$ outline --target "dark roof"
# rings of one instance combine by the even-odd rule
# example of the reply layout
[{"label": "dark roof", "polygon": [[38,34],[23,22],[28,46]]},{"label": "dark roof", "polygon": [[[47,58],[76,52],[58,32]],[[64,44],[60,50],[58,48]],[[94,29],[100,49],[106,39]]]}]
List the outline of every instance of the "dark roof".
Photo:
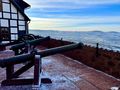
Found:
[{"label": "dark roof", "polygon": [[12,3],[19,11],[25,18],[26,21],[30,21],[30,20],[26,14],[24,12],[25,9],[31,6],[24,1],[22,0],[10,0]]},{"label": "dark roof", "polygon": [[24,10],[28,7],[30,7],[30,5],[24,1],[22,0],[13,0],[19,7],[24,13]]}]

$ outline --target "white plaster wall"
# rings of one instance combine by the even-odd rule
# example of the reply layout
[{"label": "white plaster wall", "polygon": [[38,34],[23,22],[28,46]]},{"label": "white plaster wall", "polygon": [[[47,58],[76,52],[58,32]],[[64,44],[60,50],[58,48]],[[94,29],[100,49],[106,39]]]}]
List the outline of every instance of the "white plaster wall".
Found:
[{"label": "white plaster wall", "polygon": [[12,5],[14,4],[11,4],[11,12],[16,13],[17,13],[17,9]]},{"label": "white plaster wall", "polygon": [[25,26],[19,26],[19,30],[23,31],[24,29],[25,31]]},{"label": "white plaster wall", "polygon": [[3,11],[10,12],[10,4],[4,3],[3,4]]},{"label": "white plaster wall", "polygon": [[3,13],[3,18],[7,18],[10,19],[10,13]]},{"label": "white plaster wall", "polygon": [[2,41],[2,43],[9,43],[11,41]]},{"label": "white plaster wall", "polygon": [[17,26],[17,20],[10,20],[10,26]]},{"label": "white plaster wall", "polygon": [[2,2],[9,2],[9,0],[2,0]]},{"label": "white plaster wall", "polygon": [[11,28],[10,31],[11,29],[11,33],[18,33],[18,32],[17,28]]},{"label": "white plaster wall", "polygon": [[22,14],[20,13],[18,13],[19,18],[20,20],[24,20],[24,18]]},{"label": "white plaster wall", "polygon": [[0,19],[1,28],[2,27],[8,27],[9,25],[9,24],[8,20],[2,19]]},{"label": "white plaster wall", "polygon": [[19,25],[25,25],[25,21],[19,21]]},{"label": "white plaster wall", "polygon": [[17,14],[12,14],[12,19],[17,19]]}]

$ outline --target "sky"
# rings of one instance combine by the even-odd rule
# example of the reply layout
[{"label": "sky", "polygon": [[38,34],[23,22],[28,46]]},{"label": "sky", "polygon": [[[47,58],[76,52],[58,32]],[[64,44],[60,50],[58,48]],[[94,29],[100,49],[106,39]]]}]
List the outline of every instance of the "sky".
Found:
[{"label": "sky", "polygon": [[29,27],[30,29],[37,30],[53,30],[72,31],[120,31],[120,0],[23,0],[25,1],[31,5],[31,7],[30,8],[26,10],[26,14],[30,17],[31,21]]}]

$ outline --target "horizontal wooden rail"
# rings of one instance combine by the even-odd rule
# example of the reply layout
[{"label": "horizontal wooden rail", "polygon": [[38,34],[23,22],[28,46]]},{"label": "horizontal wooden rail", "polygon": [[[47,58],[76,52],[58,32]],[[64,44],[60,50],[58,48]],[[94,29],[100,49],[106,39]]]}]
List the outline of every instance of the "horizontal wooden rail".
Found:
[{"label": "horizontal wooden rail", "polygon": [[36,54],[41,56],[42,57],[53,55],[55,54],[64,52],[72,50],[78,48],[82,48],[83,44],[81,43],[77,43],[79,44],[72,44],[58,47],[44,50],[41,51],[36,53]]},{"label": "horizontal wooden rail", "polygon": [[40,44],[41,43],[45,41],[50,40],[50,39],[49,35],[48,37],[38,39],[27,41],[26,42],[26,43],[22,43],[16,44],[10,47],[12,48],[9,49],[14,50],[19,49],[25,47],[26,44],[27,42],[27,44],[35,46]]},{"label": "horizontal wooden rail", "polygon": [[[72,44],[58,47],[44,50],[41,51],[36,53],[36,55],[40,55],[41,58],[47,56],[54,55],[55,54],[64,52],[72,50],[78,48],[82,48],[83,44],[81,43],[77,43],[79,44]],[[29,60],[33,60],[35,57],[35,55],[33,54],[22,54],[24,55],[20,55],[5,59],[1,60],[0,61],[0,67],[4,67],[8,65],[17,64],[25,62]]]},{"label": "horizontal wooden rail", "polygon": [[27,61],[34,60],[35,56],[34,54],[22,54],[24,55],[20,55],[9,58],[5,59],[0,59],[0,67],[4,68],[5,67],[11,65],[23,63]]},{"label": "horizontal wooden rail", "polygon": [[47,37],[39,39],[35,39],[35,40],[28,41],[28,44],[32,45],[36,45],[34,46],[38,45],[43,42],[46,41],[50,40],[50,36]]}]

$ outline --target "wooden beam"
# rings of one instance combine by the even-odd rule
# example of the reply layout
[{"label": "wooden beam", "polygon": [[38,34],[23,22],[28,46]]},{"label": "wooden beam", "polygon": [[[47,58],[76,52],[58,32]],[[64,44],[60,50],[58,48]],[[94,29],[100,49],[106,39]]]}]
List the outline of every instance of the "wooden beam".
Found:
[{"label": "wooden beam", "polygon": [[41,81],[40,72],[41,74],[41,67],[42,69],[41,64],[42,64],[41,61],[42,63],[40,55],[35,55],[34,70],[34,84],[36,85],[40,85]]},{"label": "wooden beam", "polygon": [[19,64],[27,61],[31,61],[34,60],[35,56],[34,54],[22,54],[24,55],[20,55],[9,58],[5,59],[1,59],[0,62],[0,67],[2,67],[2,68],[6,67],[10,65]]},{"label": "wooden beam", "polygon": [[37,52],[37,55],[41,55],[39,56],[44,57],[52,55],[59,53],[64,53],[62,52],[70,51],[75,49],[79,49],[77,48],[81,49],[83,46],[83,44],[82,43],[79,43],[75,44],[71,44],[58,47],[54,48],[52,48],[40,51],[41,52]]},{"label": "wooden beam", "polygon": [[32,61],[30,62],[18,70],[12,74],[12,78],[16,78],[23,73],[29,69],[34,65],[34,62]]},{"label": "wooden beam", "polygon": [[15,79],[13,80],[6,80],[2,81],[1,86],[5,86],[16,85],[32,85],[34,81],[34,79]]},{"label": "wooden beam", "polygon": [[14,71],[14,65],[8,65],[6,68],[6,79],[11,79],[12,78],[12,74]]}]

